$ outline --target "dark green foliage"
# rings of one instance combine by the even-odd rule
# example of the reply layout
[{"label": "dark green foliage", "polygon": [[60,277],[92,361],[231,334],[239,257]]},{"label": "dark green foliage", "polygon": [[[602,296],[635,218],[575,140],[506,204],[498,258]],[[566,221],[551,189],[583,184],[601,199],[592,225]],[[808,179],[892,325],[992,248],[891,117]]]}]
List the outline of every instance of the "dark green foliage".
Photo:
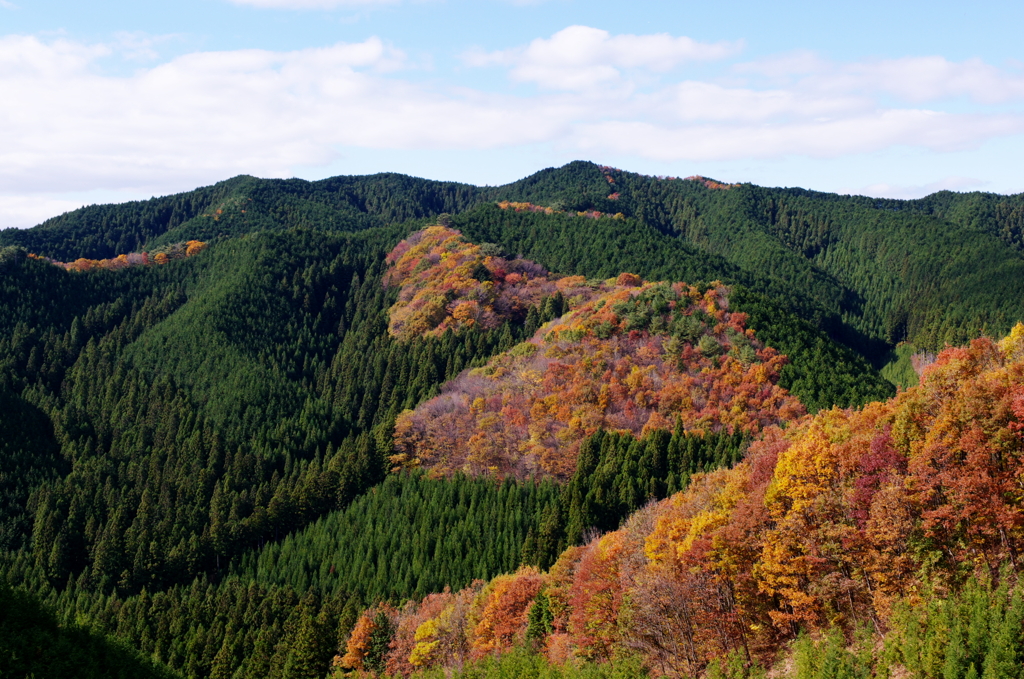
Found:
[{"label": "dark green foliage", "polygon": [[75,280],[57,267],[43,261],[29,259],[22,248],[0,248],[0,341],[7,341],[1,365],[10,368],[11,352],[27,341],[31,335],[44,329],[69,327],[73,317],[84,312],[89,303],[111,298],[90,281]]},{"label": "dark green foliage", "polygon": [[546,513],[558,510],[560,489],[551,481],[518,484],[510,480],[500,483],[492,479],[461,477],[432,480],[420,474],[394,474],[343,510],[331,514],[292,536],[244,556],[236,570],[241,579],[252,579],[269,584],[288,584],[297,591],[314,591],[330,594],[339,590],[357,592],[368,601],[391,599],[399,602],[442,590],[447,585],[456,590],[468,585],[475,579],[487,579],[504,572],[511,572],[520,564],[523,546],[529,532],[540,532]]},{"label": "dark green foliage", "polygon": [[528,615],[528,624],[526,632],[526,639],[535,643],[547,637],[553,630],[554,615],[550,609],[550,601],[548,596],[544,591],[540,591],[537,595],[532,606],[530,607]]},{"label": "dark green foliage", "polygon": [[65,261],[71,261],[79,257],[106,258],[141,250],[146,243],[166,231],[195,217],[219,202],[225,200],[252,178],[237,177],[231,180],[183,194],[118,205],[93,205],[55,217],[30,230],[7,229],[0,233],[0,243],[11,245],[20,245],[37,254]]},{"label": "dark green foliage", "polygon": [[82,679],[171,679],[180,676],[121,641],[114,641],[84,626],[61,624],[55,615],[26,592],[13,590],[5,583],[0,583],[0,676],[13,678],[75,677]]},{"label": "dark green foliage", "polygon": [[[896,391],[860,354],[831,338],[818,326],[794,313],[793,308],[803,308],[808,316],[842,331],[842,327],[811,301],[742,269],[718,257],[633,219],[600,219],[510,211],[485,205],[453,218],[453,225],[472,239],[499,243],[506,250],[538,261],[554,271],[569,272],[604,279],[628,270],[650,280],[683,281],[695,284],[717,280],[736,284],[729,308],[750,314],[749,327],[755,328],[758,338],[791,358],[781,377],[781,385],[791,390],[811,411],[834,405],[851,406],[890,396]],[[773,297],[753,290],[766,290],[779,293]],[[778,300],[787,298],[792,306]],[[643,322],[639,313],[637,323]]]},{"label": "dark green foliage", "polygon": [[871,640],[870,634],[861,636],[851,650],[841,630],[833,627],[820,641],[814,642],[809,636],[802,636],[793,643],[794,666],[794,679],[869,679],[873,676]]},{"label": "dark green foliage", "polygon": [[623,520],[650,501],[664,498],[687,487],[691,475],[733,465],[741,459],[749,441],[743,435],[711,434],[705,436],[685,433],[678,424],[674,434],[659,429],[638,440],[628,433],[621,434],[598,431],[582,443],[575,473],[563,491],[563,503],[567,516],[566,539],[569,544],[580,544],[588,528],[604,531],[617,529]]},{"label": "dark green foliage", "polygon": [[717,256],[709,256],[698,248],[663,234],[637,220],[593,219],[567,214],[550,215],[501,209],[494,205],[485,204],[454,217],[451,226],[460,230],[473,242],[495,242],[506,252],[538,261],[550,270],[564,274],[578,274],[601,279],[613,277],[624,271],[635,273],[649,280],[662,280],[696,282],[715,280],[734,280],[743,275],[741,270]]},{"label": "dark green foliage", "polygon": [[641,679],[648,676],[648,672],[636,658],[623,658],[600,664],[586,663],[556,665],[549,662],[544,655],[535,652],[528,648],[518,648],[499,656],[489,656],[468,664],[453,672],[440,667],[412,674],[415,679],[612,679]]},{"label": "dark green foliage", "polygon": [[[34,230],[0,232],[0,565],[8,578],[40,595],[64,620],[84,620],[187,677],[323,677],[360,611],[376,599],[417,596],[533,563],[544,567],[590,530],[613,530],[633,510],[684,487],[692,474],[735,463],[747,445],[741,437],[654,433],[641,440],[601,431],[585,443],[576,474],[567,486],[387,475],[394,417],[438,392],[441,383],[519,343],[568,307],[557,294],[501,328],[398,343],[387,334],[387,311],[397,294],[382,285],[384,256],[402,236],[440,216],[491,251],[529,257],[560,273],[606,279],[627,270],[650,280],[729,283],[731,310],[745,312],[759,339],[791,357],[780,378],[809,408],[855,405],[893,393],[876,370],[899,339],[928,350],[982,332],[1000,333],[1021,316],[1021,197],[942,193],[919,201],[886,201],[744,186],[720,192],[693,181],[660,180],[575,162],[503,187],[481,188],[388,174],[311,182],[240,177],[193,192],[118,206],[93,206],[55,218]],[[951,637],[918,639],[908,631],[898,653],[937,676],[1010,676],[1021,663],[1019,592],[997,606],[990,597],[943,612]],[[11,648],[62,648],[83,663],[60,674],[89,677],[94,657],[136,668],[130,677],[161,673],[131,653],[82,627],[60,626],[25,595],[2,589],[4,625],[16,625]],[[59,259],[98,258],[159,247],[193,238],[211,242],[200,255],[164,265],[74,274],[27,256],[25,250]],[[466,668],[465,674],[633,676],[634,665],[556,669],[525,652]],[[625,309],[630,326],[693,339],[707,320],[691,316],[666,328],[651,327],[665,301],[655,289]],[[556,216],[498,209],[497,199],[526,200],[568,210]],[[830,651],[813,672],[840,672],[844,655]],[[541,594],[530,620],[535,630],[548,624]],[[576,216],[575,211],[595,209],[626,218]],[[905,630],[937,629],[908,619]]]},{"label": "dark green foliage", "polygon": [[214,585],[200,578],[186,586],[176,586],[151,594],[147,592],[122,598],[99,596],[73,587],[51,597],[67,618],[89,619],[93,625],[186,677],[235,677],[243,679],[322,677],[328,672],[330,661],[343,645],[363,603],[361,599],[340,591],[329,597],[298,593],[288,587],[267,587],[230,578]]},{"label": "dark green foliage", "polygon": [[748,327],[754,328],[758,339],[789,357],[789,361],[780,374],[779,385],[789,390],[798,397],[811,412],[837,405],[841,407],[851,407],[891,397],[895,393],[894,386],[873,369],[866,359],[844,345],[830,340],[827,336],[804,319],[780,309],[779,305],[765,295],[756,293],[743,286],[736,286],[730,298],[731,307],[748,314]]},{"label": "dark green foliage", "polygon": [[581,542],[587,530],[612,531],[634,510],[686,487],[692,474],[736,464],[748,444],[742,435],[689,435],[655,431],[639,441],[628,434],[598,432],[584,442],[573,479],[562,489],[550,482],[496,483],[493,479],[457,477],[433,480],[421,475],[393,475],[343,510],[332,513],[295,534],[243,556],[232,571],[244,580],[252,579],[268,585],[287,585],[296,591],[355,592],[368,601],[416,599],[449,586],[457,590],[477,579],[488,579],[526,562],[548,568],[567,545]]},{"label": "dark green foliage", "polygon": [[339,177],[318,181],[259,179],[244,175],[190,192],[118,205],[91,206],[55,217],[30,230],[7,229],[0,233],[0,245],[20,245],[37,254],[68,262],[80,257],[102,259],[190,239],[211,240],[220,236],[235,236],[261,231],[300,227],[338,231],[355,231],[464,209],[477,200],[478,188],[457,183],[428,181],[391,173],[360,177]]},{"label": "dark green foliage", "polygon": [[0,552],[21,548],[31,531],[32,519],[24,510],[32,489],[47,481],[51,481],[66,473],[67,464],[59,455],[59,445],[54,437],[52,424],[41,410],[20,396],[0,387]]},{"label": "dark green foliage", "polygon": [[[355,236],[306,231],[259,234],[213,244],[200,256],[156,267],[72,274],[9,249],[2,276],[5,334],[0,337],[0,526],[5,549],[0,558],[9,577],[49,597],[63,614],[73,610],[110,632],[152,651],[188,676],[231,676],[241,663],[253,668],[251,676],[317,676],[338,647],[340,628],[353,622],[364,600],[332,587],[340,612],[318,612],[292,627],[285,625],[296,604],[277,597],[264,617],[243,622],[209,618],[194,600],[194,582],[218,581],[233,556],[282,537],[348,502],[385,477],[394,416],[436,392],[442,382],[524,339],[534,330],[521,324],[399,343],[387,335],[387,311],[395,295],[382,285],[383,257],[405,230],[376,230]],[[485,576],[519,563],[523,535],[499,545]],[[237,584],[227,582],[202,595],[220,606],[237,606]],[[409,594],[443,587],[444,580],[417,567]],[[554,298],[529,314],[536,326],[562,312],[564,301]],[[173,612],[147,602],[164,594],[180,600]]]},{"label": "dark green foliage", "polygon": [[890,354],[880,373],[892,383],[905,388],[910,388],[919,384],[919,378],[913,365],[912,358],[918,352],[914,346],[906,343],[900,343]]},{"label": "dark green foliage", "polygon": [[[189,238],[205,239],[298,226],[331,230],[354,230],[481,206],[451,221],[473,239],[496,243],[508,252],[534,257],[555,271],[606,277],[627,269],[651,279],[738,282],[768,295],[779,316],[798,315],[881,366],[890,345],[909,336],[924,348],[963,339],[984,329],[999,333],[1021,315],[1019,290],[1011,283],[991,288],[991,280],[1014,281],[1021,259],[974,226],[951,227],[937,218],[949,215],[964,223],[970,210],[959,203],[956,211],[941,201],[925,217],[923,206],[806,192],[744,186],[724,191],[707,189],[700,182],[657,179],[603,169],[588,163],[572,163],[503,187],[488,189],[389,175],[336,178],[315,183],[242,177],[194,192],[120,207],[98,206],[62,216],[33,231],[4,231],[0,242],[26,245],[37,252],[70,259],[82,255],[100,257]],[[502,198],[560,205],[571,213],[553,216],[499,211],[485,203]],[[884,390],[877,374],[844,361],[837,370],[842,385],[868,381],[868,393]],[[810,385],[807,393],[798,393],[810,406],[863,403],[863,393],[834,395]],[[799,356],[807,341],[777,348],[817,373],[816,354]],[[635,219],[593,219],[574,216],[576,208],[620,212]],[[1014,208],[999,208],[985,224],[1013,223]],[[933,252],[959,252],[954,259]],[[612,190],[620,195],[614,202],[606,198]]]},{"label": "dark green foliage", "polygon": [[969,578],[962,590],[948,597],[929,596],[918,606],[904,607],[895,617],[887,642],[884,663],[899,662],[917,676],[930,678],[961,679],[972,676],[990,679],[1019,679],[1024,676],[1024,586],[1007,566],[998,579],[987,576]]},{"label": "dark green foliage", "polygon": [[[259,253],[264,242],[244,243],[224,257],[100,275],[61,274],[79,280],[83,298],[103,299],[92,288],[106,278],[122,296],[90,306],[63,331],[13,333],[9,375],[46,412],[70,474],[39,487],[27,503],[35,515],[32,543],[35,567],[53,584],[63,585],[69,577],[82,578],[83,587],[129,591],[187,580],[222,561],[236,546],[282,530],[346,501],[382,475],[382,461],[368,432],[327,427],[328,409],[316,407],[314,380],[337,356],[344,309],[332,311],[355,291],[347,283],[358,276],[337,260],[326,267],[331,286],[309,275],[289,287],[288,305],[263,305],[263,321],[278,330],[273,347],[253,341],[265,332],[250,325],[251,301],[263,291],[242,275],[232,276],[227,260]],[[294,298],[315,291],[324,285],[323,307],[311,315]],[[296,254],[318,245],[320,261],[332,250],[299,237],[290,241]],[[191,327],[187,320],[196,307],[218,323]],[[245,291],[217,310],[210,307],[224,289]],[[355,299],[351,299],[349,324],[361,325]],[[227,383],[236,391],[217,400]],[[267,274],[276,260],[267,259],[261,273]],[[158,357],[146,352],[156,345],[163,351]],[[382,332],[364,323],[363,333]],[[258,404],[243,398],[252,395],[263,397]],[[251,404],[259,413],[242,414]],[[226,273],[211,280],[211,270]],[[251,353],[238,360],[238,349]],[[290,361],[281,367],[274,359]]]},{"label": "dark green foliage", "polygon": [[[833,337],[873,359],[880,359],[887,346],[905,340],[932,351],[947,343],[958,344],[984,331],[1000,336],[1024,316],[1021,288],[1024,258],[1020,257],[1022,198],[985,194],[940,194],[918,201],[885,201],[792,189],[775,189],[744,185],[724,190],[711,189],[696,181],[662,180],[613,170],[616,209],[717,256],[770,284],[755,287],[775,298],[785,299],[807,319],[824,326]],[[596,209],[607,209],[605,200]]]},{"label": "dark green foliage", "polygon": [[1010,196],[977,192],[964,194],[947,191],[941,191],[924,198],[910,201],[877,201],[877,207],[894,211],[915,212],[937,217],[959,225],[983,231],[997,237],[1006,244],[1018,250],[1024,250],[1024,194]]},{"label": "dark green foliage", "polygon": [[[578,161],[559,168],[550,168],[503,187],[485,188],[386,174],[308,182],[300,180],[263,180],[242,176],[192,192],[117,206],[92,206],[55,218],[32,230],[7,230],[0,234],[0,245],[20,245],[40,254],[67,260],[82,256],[100,258],[193,238],[203,239],[298,227],[339,231],[353,231],[466,210],[500,199],[527,201],[564,209],[622,213],[632,220],[597,220],[558,215],[554,221],[582,221],[586,237],[567,238],[563,223],[542,229],[551,256],[544,263],[554,270],[576,272],[589,245],[599,244],[608,276],[630,268],[650,279],[674,252],[663,243],[653,247],[650,233],[633,242],[637,223],[686,247],[673,249],[688,261],[668,279],[738,281],[768,294],[876,363],[895,342],[907,339],[928,350],[961,341],[984,330],[999,335],[1024,314],[1018,282],[1024,261],[1018,254],[1024,242],[1024,205],[1020,196],[939,193],[917,201],[896,201],[743,185],[716,191],[697,181],[656,179]],[[642,266],[622,266],[632,255],[607,246],[617,243],[643,255]],[[485,238],[511,252],[528,253],[521,238],[518,249],[507,237]]]},{"label": "dark green foliage", "polygon": [[374,619],[374,628],[370,635],[369,646],[363,661],[364,666],[370,671],[379,674],[383,672],[385,665],[385,657],[389,650],[389,645],[393,636],[394,632],[390,619],[384,611],[379,611]]},{"label": "dark green foliage", "polygon": [[76,285],[52,287],[57,296],[76,291],[67,318],[56,317],[44,331],[21,323],[1,342],[5,409],[0,428],[19,417],[20,434],[5,438],[0,480],[3,538],[14,547],[30,527],[21,506],[32,512],[32,552],[9,556],[14,571],[62,587],[71,577],[87,590],[131,592],[190,581],[196,575],[222,569],[232,555],[282,535],[349,501],[384,477],[394,416],[436,392],[438,384],[525,337],[523,326],[397,343],[386,333],[387,311],[394,297],[381,283],[383,256],[396,237],[385,231],[366,238],[303,232],[261,234],[213,245],[201,256],[159,267],[76,274],[23,258],[8,275],[17,294],[4,301],[13,307],[47,306],[40,270]]},{"label": "dark green foliage", "polygon": [[483,191],[486,200],[493,201],[507,200],[529,202],[572,212],[595,209],[614,214],[619,209],[614,201],[607,200],[607,196],[613,191],[598,165],[582,161],[575,161],[559,168],[548,168],[513,183]]}]

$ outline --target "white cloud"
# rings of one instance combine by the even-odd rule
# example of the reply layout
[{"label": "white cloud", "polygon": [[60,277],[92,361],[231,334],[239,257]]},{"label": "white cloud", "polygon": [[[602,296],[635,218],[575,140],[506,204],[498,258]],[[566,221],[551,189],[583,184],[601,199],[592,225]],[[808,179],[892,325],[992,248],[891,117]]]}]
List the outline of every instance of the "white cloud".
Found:
[{"label": "white cloud", "polygon": [[610,121],[580,125],[576,130],[576,142],[583,150],[606,149],[662,160],[688,159],[701,161],[800,156],[827,158],[874,151],[894,146],[921,147],[937,151],[954,151],[972,148],[993,137],[1024,133],[1024,118],[1005,116],[967,116],[919,110],[888,110],[866,115],[845,117],[832,120],[812,120],[736,125],[707,124],[673,127],[638,121]]},{"label": "white cloud", "polygon": [[759,61],[736,65],[737,73],[764,75],[777,81],[788,80],[791,86],[799,89],[824,93],[886,94],[900,100],[917,104],[961,97],[985,104],[994,104],[1024,99],[1024,74],[999,69],[976,58],[954,63],[940,56],[908,57],[897,59],[842,64],[825,61],[812,52],[796,52]]},{"label": "white cloud", "polygon": [[911,199],[919,198],[942,190],[959,191],[978,190],[984,188],[989,182],[974,178],[957,176],[950,176],[937,181],[919,185],[898,185],[886,183],[877,183],[854,190],[839,191],[852,195],[863,195],[882,198]]},{"label": "white cloud", "polygon": [[119,53],[125,58],[132,60],[154,60],[159,57],[159,53],[155,48],[159,45],[175,39],[176,35],[162,35],[156,36],[140,31],[131,32],[121,31],[114,34]]},{"label": "white cloud", "polygon": [[438,93],[382,73],[401,65],[404,56],[375,37],[359,43],[290,52],[246,50],[189,54],[128,77],[109,77],[92,72],[90,59],[109,54],[109,50],[61,43],[46,44],[33,37],[0,38],[0,132],[0,185],[6,193],[47,189],[68,191],[127,186],[154,187],[188,178],[194,182],[216,180],[240,172],[277,176],[289,176],[291,167],[324,164],[335,157],[337,146],[384,148],[483,148],[548,139],[557,134],[568,119],[556,103],[526,107],[522,102],[471,92],[460,94]]},{"label": "white cloud", "polygon": [[652,112],[660,112],[669,120],[674,119],[678,122],[709,121],[722,122],[730,121],[751,122],[774,120],[781,118],[819,119],[823,117],[846,116],[872,110],[875,103],[869,98],[849,96],[828,96],[783,89],[756,90],[751,88],[725,87],[717,84],[695,81],[688,81],[665,89],[654,98],[661,98],[661,104],[645,103],[644,107]]},{"label": "white cloud", "polygon": [[82,207],[83,203],[79,201],[36,196],[6,196],[0,195],[0,229],[12,227],[22,228],[36,225],[48,218]]},{"label": "white cloud", "polygon": [[811,51],[805,50],[799,50],[785,54],[776,55],[753,62],[737,64],[734,68],[735,72],[759,74],[773,78],[786,78],[797,75],[803,75],[821,72],[829,68],[830,64]]},{"label": "white cloud", "polygon": [[[239,173],[290,177],[296,168],[323,167],[337,160],[343,149],[480,150],[548,144],[577,157],[621,154],[660,161],[721,161],[791,157],[834,158],[903,146],[941,152],[974,148],[989,140],[1024,134],[1024,115],[990,107],[982,97],[996,85],[981,85],[962,74],[990,73],[992,82],[1007,83],[1015,76],[972,61],[949,65],[903,60],[873,64],[831,65],[806,52],[741,67],[742,82],[686,81],[633,87],[631,69],[662,72],[688,60],[720,58],[736,47],[721,43],[709,46],[669,36],[616,36],[594,29],[573,27],[519,50],[476,55],[477,63],[498,63],[561,90],[526,97],[484,92],[433,79],[423,84],[400,75],[409,66],[404,53],[379,39],[287,52],[248,50],[192,53],[123,75],[105,75],[100,66],[112,57],[147,57],[160,37],[122,36],[109,45],[86,45],[63,39],[45,40],[29,36],[0,36],[0,197],[0,215],[26,214],[41,202],[19,198],[82,191],[131,189],[156,194],[217,181]],[[966,114],[918,106],[895,107],[883,101],[911,72],[934,74],[919,77],[921,92],[970,92],[979,102]],[[828,76],[847,73],[846,85],[825,86]],[[948,81],[933,73],[950,72]]]},{"label": "white cloud", "polygon": [[234,4],[250,6],[259,8],[272,9],[307,10],[328,10],[343,7],[362,7],[374,5],[388,5],[400,2],[400,0],[228,0]]},{"label": "white cloud", "polygon": [[63,39],[45,43],[34,37],[26,36],[5,36],[0,39],[0,77],[5,82],[9,79],[29,79],[38,78],[44,80],[72,77],[84,71],[96,59],[110,54],[112,49],[103,45],[84,45]]},{"label": "white cloud", "polygon": [[1011,74],[1000,70],[975,58],[957,64],[938,56],[896,59],[841,67],[834,78],[819,77],[815,85],[824,90],[833,88],[846,89],[879,90],[911,102],[923,102],[965,96],[975,101],[988,104],[1024,99],[1024,76]]},{"label": "white cloud", "polygon": [[471,66],[509,65],[511,78],[519,82],[533,82],[546,89],[561,90],[581,90],[617,80],[624,69],[645,69],[657,72],[665,72],[686,61],[701,61],[721,59],[737,52],[742,44],[726,42],[701,43],[686,37],[674,37],[667,34],[635,35],[612,35],[604,30],[578,25],[561,30],[548,39],[538,38],[525,47],[489,53],[477,50],[466,54],[464,60]]}]

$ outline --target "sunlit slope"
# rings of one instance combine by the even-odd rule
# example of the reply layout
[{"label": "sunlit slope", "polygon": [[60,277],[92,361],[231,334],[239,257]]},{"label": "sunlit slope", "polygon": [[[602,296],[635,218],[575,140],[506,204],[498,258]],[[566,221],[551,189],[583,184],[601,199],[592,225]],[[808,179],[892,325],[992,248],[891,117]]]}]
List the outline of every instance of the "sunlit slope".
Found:
[{"label": "sunlit slope", "polygon": [[[816,676],[866,676],[871,667],[894,672],[909,669],[921,677],[1019,677],[1024,605],[1016,564],[1024,538],[1024,508],[1019,490],[1024,456],[1024,326],[1018,324],[1004,340],[978,339],[966,347],[946,349],[924,374],[921,385],[863,409],[829,410],[762,434],[739,465],[695,478],[686,490],[634,514],[622,528],[567,550],[546,573],[530,566],[459,591],[440,593],[401,610],[379,605],[365,612],[337,663],[357,670],[379,660],[394,674],[408,675],[425,668],[457,669],[465,662],[530,646],[556,666],[582,660],[602,663],[634,656],[653,672],[695,677],[714,665],[733,664],[728,677],[761,676],[751,663],[769,667],[803,631],[828,640],[797,642],[797,659]],[[379,659],[368,653],[364,636],[386,624],[392,641]],[[854,654],[843,650],[855,636]],[[778,676],[794,676],[783,664]]]}]

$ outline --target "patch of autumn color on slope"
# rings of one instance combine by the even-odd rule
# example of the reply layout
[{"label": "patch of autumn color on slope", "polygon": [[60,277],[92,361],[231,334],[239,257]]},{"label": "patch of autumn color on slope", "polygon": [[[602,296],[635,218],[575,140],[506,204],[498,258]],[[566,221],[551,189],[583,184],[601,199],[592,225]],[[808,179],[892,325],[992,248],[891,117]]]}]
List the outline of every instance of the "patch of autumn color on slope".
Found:
[{"label": "patch of autumn color on slope", "polygon": [[506,320],[522,321],[529,308],[545,297],[566,289],[564,282],[560,289],[544,267],[523,259],[506,260],[494,252],[495,246],[471,244],[464,240],[459,231],[441,226],[433,226],[414,233],[398,244],[385,258],[390,267],[385,279],[387,284],[401,287],[398,301],[390,311],[389,332],[399,339],[442,334],[448,329],[459,330],[474,326],[488,329],[497,327]]},{"label": "patch of autumn color on slope", "polygon": [[206,248],[207,243],[196,240],[191,240],[184,243],[175,244],[151,253],[146,252],[123,254],[113,258],[103,259],[97,259],[79,258],[72,262],[63,262],[29,253],[30,258],[42,260],[63,268],[68,271],[115,270],[138,266],[149,266],[155,264],[165,264],[171,260],[194,256]]},{"label": "patch of autumn color on slope", "polygon": [[483,252],[483,247],[467,243],[453,230],[434,226],[403,241],[388,258],[393,267],[388,280],[403,284],[398,303],[391,310],[391,331],[400,338],[477,325],[492,328],[539,302],[545,294],[562,293],[571,311],[541,328],[533,338],[492,359],[486,366],[466,372],[444,386],[441,395],[399,415],[395,429],[395,466],[426,467],[439,476],[458,472],[526,476],[551,476],[564,480],[573,474],[581,441],[599,429],[643,434],[653,429],[756,434],[765,427],[801,416],[803,405],[776,384],[785,357],[759,343],[745,325],[746,315],[728,312],[728,289],[716,283],[703,290],[683,283],[649,283],[628,272],[607,281],[588,282],[581,276],[557,277],[524,260],[509,261]]},{"label": "patch of autumn color on slope", "polygon": [[457,331],[471,327],[494,329],[506,321],[522,322],[531,306],[537,305],[546,297],[561,295],[578,303],[618,287],[615,282],[591,284],[582,276],[559,276],[550,274],[543,266],[522,258],[508,259],[499,256],[496,245],[488,244],[478,245],[467,242],[459,231],[442,226],[432,226],[414,233],[399,243],[386,258],[389,268],[385,280],[386,285],[400,286],[398,302],[390,310],[389,332],[403,341],[417,336],[440,335],[449,329]]},{"label": "patch of autumn color on slope", "polygon": [[1018,325],[1003,342],[980,338],[967,347],[946,349],[924,373],[921,385],[859,410],[833,409],[763,433],[736,467],[694,477],[688,489],[633,515],[623,528],[565,552],[547,574],[528,568],[454,593],[446,592],[391,612],[394,626],[413,631],[391,646],[389,665],[403,675],[421,666],[457,666],[467,658],[510,650],[518,644],[531,643],[556,664],[579,658],[600,661],[636,652],[655,676],[696,677],[711,661],[732,651],[769,663],[801,629],[816,633],[835,625],[847,631],[865,623],[878,632],[888,627],[898,603],[921,604],[922,591],[954,591],[970,576],[998,572],[1002,565],[1019,570],[1024,534],[1024,325]]}]

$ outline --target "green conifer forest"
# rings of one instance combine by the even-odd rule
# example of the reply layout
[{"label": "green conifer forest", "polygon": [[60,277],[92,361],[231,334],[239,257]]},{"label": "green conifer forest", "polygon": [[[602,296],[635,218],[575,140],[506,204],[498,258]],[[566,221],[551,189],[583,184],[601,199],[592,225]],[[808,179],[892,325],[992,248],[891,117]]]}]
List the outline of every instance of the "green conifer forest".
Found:
[{"label": "green conifer forest", "polygon": [[238,177],[186,193],[138,202],[81,208],[25,230],[0,230],[0,676],[324,679],[328,677],[835,677],[1024,678],[1024,494],[1024,197],[950,192],[902,201],[647,176],[579,161],[494,188],[386,174],[307,181]]}]

